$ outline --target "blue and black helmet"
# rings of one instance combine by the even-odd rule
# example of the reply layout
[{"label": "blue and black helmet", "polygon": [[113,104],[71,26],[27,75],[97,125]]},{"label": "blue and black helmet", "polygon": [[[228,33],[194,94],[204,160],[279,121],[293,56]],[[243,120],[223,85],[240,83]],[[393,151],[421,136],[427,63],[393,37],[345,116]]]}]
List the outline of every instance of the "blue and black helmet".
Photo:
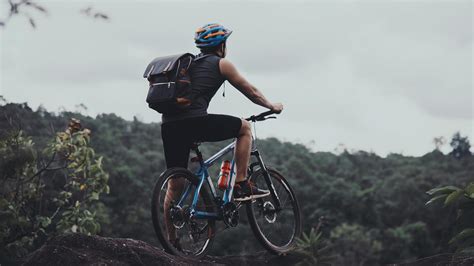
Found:
[{"label": "blue and black helmet", "polygon": [[211,23],[197,29],[195,33],[195,37],[194,37],[197,48],[213,47],[218,45],[223,42],[231,35],[232,31],[219,24],[215,23]]}]

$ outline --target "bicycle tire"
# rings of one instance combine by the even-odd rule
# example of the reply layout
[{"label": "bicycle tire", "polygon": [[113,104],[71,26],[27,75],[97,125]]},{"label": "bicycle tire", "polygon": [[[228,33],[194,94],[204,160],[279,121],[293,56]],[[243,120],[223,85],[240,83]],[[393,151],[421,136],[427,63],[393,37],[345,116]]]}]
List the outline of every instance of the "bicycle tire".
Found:
[{"label": "bicycle tire", "polygon": [[[256,215],[257,210],[263,214],[265,206],[259,206],[265,200],[264,205],[268,202],[272,202],[273,200],[271,196],[250,201],[246,203],[248,220],[254,234],[263,247],[274,254],[285,254],[292,250],[298,237],[300,237],[302,229],[302,223],[300,209],[296,196],[291,187],[284,177],[275,169],[267,168],[269,174],[275,187],[279,184],[283,187],[283,191],[289,196],[294,215],[294,223],[292,237],[282,245],[277,243],[273,243],[269,238],[270,237],[263,232],[261,222]],[[259,169],[251,175],[249,179],[257,183],[259,188],[266,188],[267,184],[260,181],[264,179],[262,169]],[[278,234],[278,228],[271,228],[270,232],[274,232],[279,237],[283,237]],[[274,222],[279,218],[276,216]],[[269,218],[266,216],[262,216],[266,219]],[[270,223],[268,219],[266,223]],[[281,198],[282,194],[278,196]]]},{"label": "bicycle tire", "polygon": [[[200,257],[206,254],[212,246],[215,230],[215,220],[211,219],[206,220],[209,226],[206,245],[204,247],[199,253],[193,254],[187,254],[177,249],[168,239],[164,221],[165,223],[164,213],[160,212],[163,204],[160,204],[160,199],[163,194],[163,188],[169,180],[175,176],[183,177],[196,187],[199,181],[198,177],[185,168],[171,168],[168,169],[160,175],[156,182],[153,190],[151,206],[152,212],[152,219],[154,230],[159,241],[162,245],[166,252],[175,255],[186,257]],[[215,209],[212,199],[211,194],[208,187],[204,184],[201,189],[200,196],[204,202],[206,211],[214,213]],[[192,199],[195,193],[190,193]]]}]

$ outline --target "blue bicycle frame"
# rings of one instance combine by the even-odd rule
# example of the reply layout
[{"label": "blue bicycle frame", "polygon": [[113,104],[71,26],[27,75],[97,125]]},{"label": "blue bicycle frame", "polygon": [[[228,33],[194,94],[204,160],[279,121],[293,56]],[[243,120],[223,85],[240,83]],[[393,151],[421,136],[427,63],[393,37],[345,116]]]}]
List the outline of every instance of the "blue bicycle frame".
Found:
[{"label": "blue bicycle frame", "polygon": [[[199,182],[194,195],[192,204],[190,210],[190,214],[192,218],[203,219],[221,219],[218,213],[212,212],[208,212],[196,210],[197,203],[199,198],[199,193],[204,183],[207,182],[214,199],[218,199],[217,193],[210,176],[208,170],[215,162],[228,153],[234,150],[237,141],[234,141],[228,145],[215,154],[211,157],[205,161],[202,160],[202,156],[197,148],[195,151],[197,152],[199,161],[200,163],[200,167],[196,174],[199,178]],[[236,175],[235,174],[235,162],[233,157],[231,164],[230,178],[228,180],[228,184],[227,188],[224,192],[221,204],[225,204],[231,201],[232,197],[233,189],[235,182]],[[182,207],[184,201],[187,197],[191,190],[193,184],[188,184],[178,204],[179,207]]]}]

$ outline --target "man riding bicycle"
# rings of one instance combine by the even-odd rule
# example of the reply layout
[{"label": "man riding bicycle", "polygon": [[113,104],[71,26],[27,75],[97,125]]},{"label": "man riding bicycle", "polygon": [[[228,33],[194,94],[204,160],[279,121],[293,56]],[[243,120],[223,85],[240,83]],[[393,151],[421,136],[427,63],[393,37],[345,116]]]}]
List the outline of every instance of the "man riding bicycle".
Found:
[{"label": "man riding bicycle", "polygon": [[[246,80],[229,60],[225,59],[227,53],[226,42],[232,31],[219,24],[208,24],[196,30],[195,37],[196,46],[202,51],[194,60],[190,72],[192,83],[192,103],[184,113],[174,114],[163,114],[162,119],[161,131],[167,168],[176,167],[182,167],[187,168],[190,150],[193,142],[219,141],[233,138],[237,138],[235,150],[236,166],[236,183],[233,196],[235,201],[244,201],[269,195],[269,191],[260,189],[246,180],[246,176],[251,149],[252,135],[249,121],[232,116],[219,114],[207,114],[207,108],[212,98],[226,79],[228,81],[254,103],[280,114],[284,106],[280,103],[272,103],[255,87]],[[167,204],[172,200],[173,192],[181,189],[182,185],[176,179],[170,182]]]}]

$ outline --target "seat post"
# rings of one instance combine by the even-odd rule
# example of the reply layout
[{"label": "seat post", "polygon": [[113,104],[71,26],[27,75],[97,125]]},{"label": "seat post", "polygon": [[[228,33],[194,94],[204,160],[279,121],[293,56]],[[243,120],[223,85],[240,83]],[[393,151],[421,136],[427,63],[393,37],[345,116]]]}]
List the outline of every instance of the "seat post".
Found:
[{"label": "seat post", "polygon": [[191,145],[191,149],[196,153],[196,157],[191,158],[191,162],[200,162],[202,165],[203,161],[203,157],[202,154],[199,149],[199,147],[200,143],[194,143]]}]

